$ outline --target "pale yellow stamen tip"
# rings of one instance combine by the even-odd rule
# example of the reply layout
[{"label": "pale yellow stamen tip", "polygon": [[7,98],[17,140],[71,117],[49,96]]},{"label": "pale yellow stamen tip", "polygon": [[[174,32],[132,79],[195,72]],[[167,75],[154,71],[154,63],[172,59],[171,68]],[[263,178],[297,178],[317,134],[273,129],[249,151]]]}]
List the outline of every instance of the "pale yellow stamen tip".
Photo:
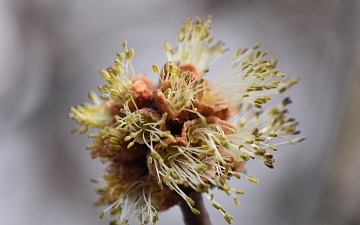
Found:
[{"label": "pale yellow stamen tip", "polygon": [[258,178],[257,178],[253,176],[249,176],[248,180],[249,178],[249,182],[250,181],[254,183],[258,183],[259,182]]},{"label": "pale yellow stamen tip", "polygon": [[194,214],[199,215],[201,214],[199,210],[194,208],[191,208],[191,210]]},{"label": "pale yellow stamen tip", "polygon": [[99,215],[99,218],[102,219],[103,219],[105,213],[104,212],[103,210]]}]

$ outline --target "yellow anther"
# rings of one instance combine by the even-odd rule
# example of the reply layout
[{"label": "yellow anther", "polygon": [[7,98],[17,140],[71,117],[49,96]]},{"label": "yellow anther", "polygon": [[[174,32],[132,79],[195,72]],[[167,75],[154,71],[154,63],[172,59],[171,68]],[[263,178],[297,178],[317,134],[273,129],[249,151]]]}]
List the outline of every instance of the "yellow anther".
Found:
[{"label": "yellow anther", "polygon": [[144,221],[146,225],[149,221],[150,217],[150,215],[146,215],[145,220]]},{"label": "yellow anther", "polygon": [[235,178],[240,179],[242,177],[237,173],[232,173],[232,174]]},{"label": "yellow anther", "polygon": [[268,137],[277,137],[277,134],[275,133],[270,133],[269,132]]},{"label": "yellow anther", "polygon": [[237,206],[239,203],[239,202],[238,198],[234,198],[234,201]]},{"label": "yellow anther", "polygon": [[159,73],[160,70],[159,69],[158,65],[154,64],[153,63],[152,68],[155,73]]},{"label": "yellow anther", "polygon": [[195,208],[191,208],[191,210],[194,214],[199,215],[201,214],[199,210]]},{"label": "yellow anther", "polygon": [[165,52],[170,52],[171,48],[171,46],[169,42],[165,42],[164,45]]},{"label": "yellow anther", "polygon": [[147,159],[148,166],[149,165],[153,163],[153,159],[150,155]]},{"label": "yellow anther", "polygon": [[220,209],[221,207],[222,206],[215,202],[212,202],[212,206],[217,209]]},{"label": "yellow anther", "polygon": [[122,44],[123,49],[126,51],[127,51],[127,42],[125,39]]},{"label": "yellow anther", "polygon": [[207,170],[207,168],[205,164],[197,164],[195,169],[199,172],[202,172]]},{"label": "yellow anther", "polygon": [[127,145],[127,149],[130,149],[134,144],[134,142],[135,141],[131,142]]},{"label": "yellow anther", "polygon": [[179,185],[183,185],[185,183],[184,179],[177,179],[176,178],[175,183]]},{"label": "yellow anther", "polygon": [[117,144],[110,144],[108,145],[111,150],[117,150],[117,151],[121,150],[121,146]]},{"label": "yellow anther", "polygon": [[186,197],[186,203],[187,201],[190,205],[194,206],[195,204],[194,200],[192,198],[188,197],[187,199]]},{"label": "yellow anther", "polygon": [[124,140],[125,141],[130,141],[133,137],[129,135],[125,137]]},{"label": "yellow anther", "polygon": [[259,182],[258,178],[257,178],[253,176],[250,176],[248,177],[249,181],[250,181],[254,183],[258,183]]},{"label": "yellow anther", "polygon": [[155,225],[157,220],[158,220],[158,216],[156,215],[152,217],[152,224],[154,224]]},{"label": "yellow anther", "polygon": [[261,44],[259,43],[255,45],[251,48],[254,50],[258,49],[259,48]]},{"label": "yellow anther", "polygon": [[228,224],[232,224],[232,220],[228,217],[225,215],[224,218],[225,220]]},{"label": "yellow anther", "polygon": [[270,148],[275,151],[279,150],[278,149],[275,145],[270,144],[269,147]]},{"label": "yellow anther", "polygon": [[239,194],[245,194],[245,191],[241,189],[238,189],[234,191],[236,192],[234,193]]},{"label": "yellow anther", "polygon": [[268,51],[267,50],[263,52],[261,56],[261,58],[262,58],[268,54]]},{"label": "yellow anther", "polygon": [[299,138],[295,139],[295,142],[300,142],[306,139],[307,138],[302,137],[304,138]]},{"label": "yellow anther", "polygon": [[127,59],[131,59],[134,55],[134,50],[135,49],[131,48],[127,51],[126,52],[126,57]]},{"label": "yellow anther", "polygon": [[255,107],[261,109],[262,107],[262,105],[258,104],[254,104]]},{"label": "yellow anther", "polygon": [[104,215],[104,211],[102,211],[101,213],[100,211],[99,218],[102,219],[103,219]]},{"label": "yellow anther", "polygon": [[234,218],[235,217],[227,212],[224,214],[231,219],[232,219]]}]

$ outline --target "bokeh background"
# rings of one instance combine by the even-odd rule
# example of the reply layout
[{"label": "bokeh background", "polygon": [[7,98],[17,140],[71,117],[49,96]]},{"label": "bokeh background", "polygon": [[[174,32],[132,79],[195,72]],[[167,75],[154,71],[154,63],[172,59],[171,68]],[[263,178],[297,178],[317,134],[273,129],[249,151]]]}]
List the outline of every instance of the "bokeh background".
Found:
[{"label": "bokeh background", "polygon": [[[231,197],[227,198],[219,192],[215,192],[219,200],[235,217],[234,224],[250,225],[303,224],[360,225],[360,140],[357,136],[360,131],[360,0],[305,0],[299,1],[277,0],[156,0],[152,1],[98,0],[0,0],[0,224],[7,225],[79,224],[94,225],[108,224],[109,217],[99,221],[98,216],[101,209],[91,206],[96,198],[90,178],[100,178],[104,166],[97,160],[92,160],[84,147],[92,141],[84,135],[71,135],[70,130],[77,124],[66,117],[69,107],[88,101],[87,93],[103,83],[98,71],[111,65],[125,38],[135,50],[134,64],[136,71],[147,74],[156,81],[151,65],[155,63],[162,65],[166,59],[162,46],[166,40],[175,45],[181,25],[187,16],[199,15],[204,19],[208,13],[212,14],[212,30],[215,37],[225,42],[230,51],[210,67],[210,74],[214,74],[226,66],[238,47],[250,47],[261,41],[263,50],[278,51],[279,67],[288,76],[301,78],[301,82],[275,100],[290,96],[294,103],[289,106],[290,115],[299,119],[301,132],[308,140],[294,146],[283,146],[276,154],[275,169],[271,170],[256,161],[247,164],[248,173],[261,179],[257,185],[244,180],[234,181],[235,186],[245,189],[247,193],[240,197],[240,206],[235,206]],[[160,225],[183,224],[180,209],[176,207],[160,215]],[[213,224],[226,224],[220,213],[207,204]]]}]

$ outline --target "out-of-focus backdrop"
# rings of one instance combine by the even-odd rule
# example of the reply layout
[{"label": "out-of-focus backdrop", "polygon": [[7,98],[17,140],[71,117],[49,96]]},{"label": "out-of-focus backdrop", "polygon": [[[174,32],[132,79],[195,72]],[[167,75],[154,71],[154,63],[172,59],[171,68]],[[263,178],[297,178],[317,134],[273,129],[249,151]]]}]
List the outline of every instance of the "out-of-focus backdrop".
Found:
[{"label": "out-of-focus backdrop", "polygon": [[[279,67],[288,76],[301,78],[301,82],[282,95],[291,97],[294,103],[289,106],[290,115],[300,121],[300,128],[308,140],[294,146],[283,146],[276,154],[275,170],[268,169],[259,162],[252,162],[247,165],[248,173],[261,179],[257,185],[244,180],[233,182],[235,186],[245,189],[247,193],[240,197],[240,205],[235,206],[231,198],[223,198],[221,202],[235,217],[234,224],[251,225],[306,224],[317,225],[360,224],[360,140],[357,136],[360,132],[360,0],[305,0],[299,1],[277,0],[196,0],[157,0],[153,1],[97,0],[66,0],[60,1],[38,0],[1,0],[0,7],[0,224],[6,225],[79,224],[93,225],[108,224],[109,217],[100,221],[97,214],[102,210],[91,205],[97,198],[89,179],[101,177],[103,167],[98,160],[92,160],[84,147],[92,141],[84,135],[69,133],[76,123],[67,118],[68,108],[87,101],[88,90],[96,90],[98,85],[105,83],[97,72],[112,65],[115,53],[122,50],[121,43],[125,38],[135,50],[134,64],[136,71],[149,74],[156,81],[151,65],[156,62],[160,66],[166,59],[163,49],[164,40],[170,41],[175,46],[179,30],[186,17],[199,15],[204,19],[208,13],[212,13],[212,28],[214,37],[224,41],[230,50],[223,58],[216,61],[210,69],[210,74],[214,74],[226,66],[238,47],[250,47],[261,41],[263,50],[278,51]],[[173,224],[183,224],[179,207],[175,207],[170,210],[160,214],[160,225]],[[207,205],[214,225],[226,223],[218,211]],[[215,192],[221,199],[223,194]]]}]

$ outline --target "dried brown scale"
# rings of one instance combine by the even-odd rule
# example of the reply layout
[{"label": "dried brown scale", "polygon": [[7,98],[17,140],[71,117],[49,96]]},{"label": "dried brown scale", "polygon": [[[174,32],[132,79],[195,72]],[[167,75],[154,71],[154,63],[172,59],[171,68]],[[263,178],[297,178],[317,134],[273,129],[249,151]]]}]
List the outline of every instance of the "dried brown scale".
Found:
[{"label": "dried brown scale", "polygon": [[110,123],[113,124],[115,123],[115,119],[114,116],[117,115],[122,115],[122,113],[120,111],[121,108],[123,108],[123,105],[112,100],[107,100],[109,101],[105,101],[101,104],[104,105],[109,109],[110,113],[110,114],[113,118],[113,121]]},{"label": "dried brown scale", "polygon": [[106,166],[105,170],[106,174],[111,174],[118,173],[120,168],[121,164],[120,162],[111,162]]},{"label": "dried brown scale", "polygon": [[[202,72],[198,70],[196,66],[194,64],[190,63],[181,64],[179,61],[172,62],[172,64],[176,66],[180,69],[178,76],[180,76],[185,72],[189,74],[189,75],[192,74],[193,79],[195,79],[200,77],[204,74]],[[171,62],[167,62],[162,68],[162,70],[164,74],[168,74],[168,72],[166,68],[167,64]],[[166,84],[165,86],[163,83],[163,85],[166,89],[170,87],[170,84]],[[157,85],[160,86],[161,84]],[[164,92],[164,89],[163,90]]]},{"label": "dried brown scale", "polygon": [[145,156],[131,161],[128,161],[120,163],[119,172],[119,177],[123,182],[130,183],[136,182],[138,180],[142,180],[141,178],[145,176],[147,177],[148,175],[148,170],[146,165]]},{"label": "dried brown scale", "polygon": [[[192,104],[193,104],[192,100],[189,105],[185,106],[177,111],[172,107],[172,103],[165,96],[165,91],[172,88],[172,82],[168,79],[170,74],[167,70],[167,66],[177,66],[178,62],[174,63],[168,62],[162,68],[161,73],[165,75],[166,79],[160,82],[154,90],[154,97],[153,102],[155,107],[162,113],[168,113],[168,120],[178,121],[182,121],[187,119],[187,118],[190,113],[187,109],[193,109]],[[185,79],[181,83],[190,88],[194,88],[195,83],[190,84],[187,82],[192,82],[196,81],[203,82],[203,78],[201,78],[201,72],[191,63],[178,66],[179,70],[177,75],[179,78],[185,76]],[[195,97],[196,99],[196,94]]]},{"label": "dried brown scale", "polygon": [[162,82],[157,85],[155,89],[157,89],[161,91],[161,92],[165,92],[168,88],[171,88],[171,82],[170,80],[166,80]]},{"label": "dried brown scale", "polygon": [[180,62],[175,62],[175,65],[179,67],[181,72],[180,71],[180,75],[182,72],[190,72],[192,73],[194,78],[197,78],[201,76],[202,74],[202,72],[198,70],[194,64],[190,63],[180,64]]},{"label": "dried brown scale", "polygon": [[[206,117],[209,116],[217,116],[221,119],[226,120],[232,116],[235,115],[236,111],[233,107],[227,104],[220,104],[210,105],[204,102],[204,99],[206,95],[213,95],[213,94],[211,90],[207,89],[207,87],[211,87],[211,83],[209,80],[205,79],[203,83],[205,87],[204,86],[204,91],[199,94],[195,96],[198,101],[199,102],[194,102],[194,106],[200,114]],[[195,118],[198,116],[195,114],[191,114],[190,117]]]},{"label": "dried brown scale", "polygon": [[[182,110],[176,113],[172,108],[169,100],[165,98],[163,92],[167,89],[171,87],[171,81],[167,80],[158,85],[154,91],[154,97],[153,101],[156,107],[160,112],[164,113],[164,112],[168,113],[168,120],[181,121],[185,120],[188,116],[193,119],[198,118],[198,114],[190,112],[186,110]],[[194,96],[194,99],[198,100],[198,102],[193,102],[193,106],[189,109],[196,109],[201,115],[206,116],[211,116],[213,115],[225,120],[236,114],[235,108],[227,104],[223,104],[209,105],[203,102],[203,97],[206,92],[206,86],[210,86],[211,82],[203,78],[204,92],[201,93]],[[201,75],[201,73],[193,64],[190,63],[179,66],[181,72],[179,74],[186,72],[191,72],[193,75],[193,79],[195,79]],[[162,69],[166,72],[165,67]]]},{"label": "dried brown scale", "polygon": [[228,107],[222,110],[221,110],[214,112],[213,116],[220,118],[218,119],[226,120],[235,115],[236,114],[236,110],[234,106],[230,105],[228,105]]},{"label": "dried brown scale", "polygon": [[163,211],[168,209],[173,206],[179,204],[181,198],[175,191],[171,191],[167,186],[164,186],[161,190],[161,201],[159,204],[159,211]]},{"label": "dried brown scale", "polygon": [[[241,161],[237,163],[239,164],[231,169],[234,171],[237,172],[244,172],[245,170],[245,161]],[[232,159],[232,163],[233,162],[239,161],[235,159],[235,157],[230,158]]]},{"label": "dried brown scale", "polygon": [[[152,92],[153,84],[151,84],[149,79],[143,78],[145,76],[140,76],[136,77],[138,78],[131,86],[129,91],[133,97],[135,103],[138,109],[145,108],[151,106],[152,102]],[[132,109],[135,110],[135,107],[131,101],[129,106],[131,110]]]},{"label": "dried brown scale", "polygon": [[[162,116],[159,112],[153,109],[149,108],[142,108],[144,109],[140,109],[135,112],[138,113],[142,115],[148,115],[153,121],[157,122],[161,120]],[[166,129],[165,127],[162,129]]]},{"label": "dried brown scale", "polygon": [[[154,87],[153,83],[148,77],[144,76],[137,75],[129,88],[128,92],[132,95],[132,100],[127,103],[129,108],[131,112],[135,111],[135,110],[147,107],[151,107],[152,101],[152,91]],[[120,101],[120,103],[117,99],[116,101],[112,100],[108,100],[103,103],[102,104],[108,107],[110,111],[110,115],[113,116],[117,115],[122,116],[120,117],[125,116],[124,114],[119,111],[124,107],[124,100]]]},{"label": "dried brown scale", "polygon": [[144,82],[151,91],[155,86],[154,82],[146,75],[136,75],[135,79],[136,78],[138,80],[140,80]]},{"label": "dried brown scale", "polygon": [[112,158],[113,161],[118,162],[123,162],[130,161],[142,156],[145,156],[147,151],[147,147],[143,145],[137,143],[133,143],[135,144],[129,148],[127,148],[127,147],[130,142],[124,142],[122,145],[121,151],[118,152],[115,157]]},{"label": "dried brown scale", "polygon": [[[157,111],[151,108],[142,108],[144,109],[140,109],[134,112],[135,113],[141,114],[142,116],[150,118],[153,122],[159,122],[162,118],[162,114],[161,114]],[[143,145],[145,142],[142,136],[140,137],[136,137],[136,142]],[[162,131],[167,131],[168,129],[167,125],[166,124],[163,124],[158,128]],[[146,137],[146,141],[149,142],[149,137]]]},{"label": "dried brown scale", "polygon": [[185,110],[181,110],[181,111],[176,113],[172,108],[169,100],[165,98],[165,96],[163,92],[159,89],[155,89],[153,95],[154,101],[153,101],[157,109],[162,113],[168,113],[167,120],[180,121],[184,120],[188,117],[189,113],[189,112]]}]

